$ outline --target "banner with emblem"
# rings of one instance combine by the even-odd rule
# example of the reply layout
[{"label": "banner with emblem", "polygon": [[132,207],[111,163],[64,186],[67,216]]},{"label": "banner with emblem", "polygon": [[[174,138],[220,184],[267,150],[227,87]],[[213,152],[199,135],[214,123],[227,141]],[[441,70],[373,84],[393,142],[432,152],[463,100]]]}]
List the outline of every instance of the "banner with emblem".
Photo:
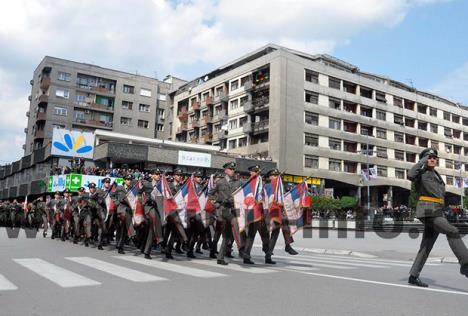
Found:
[{"label": "banner with emblem", "polygon": [[239,231],[244,231],[247,226],[252,223],[261,219],[261,213],[255,212],[253,211],[258,208],[255,207],[259,200],[259,196],[261,196],[262,186],[261,176],[253,176],[239,188],[233,192],[234,207],[239,210],[239,215],[237,219],[239,227]]}]

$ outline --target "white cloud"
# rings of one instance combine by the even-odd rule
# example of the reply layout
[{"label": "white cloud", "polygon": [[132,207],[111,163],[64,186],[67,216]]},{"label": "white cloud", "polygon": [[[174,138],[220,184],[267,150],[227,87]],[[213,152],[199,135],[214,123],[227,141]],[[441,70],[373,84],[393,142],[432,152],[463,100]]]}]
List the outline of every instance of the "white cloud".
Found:
[{"label": "white cloud", "polygon": [[434,93],[445,96],[449,97],[454,102],[462,102],[466,106],[468,106],[468,61],[462,65],[448,74],[436,85],[431,89]]},{"label": "white cloud", "polygon": [[[30,93],[29,81],[35,68],[44,55],[48,55],[96,64],[101,66],[153,76],[156,70],[160,78],[169,73],[190,79],[196,74],[201,74],[268,43],[275,43],[311,53],[332,53],[336,45],[347,42],[361,30],[378,27],[393,27],[400,22],[411,8],[441,0],[295,0],[291,1],[251,0],[204,0],[182,1],[144,0],[128,1],[122,0],[106,1],[84,0],[78,1],[56,0],[16,0],[3,3],[0,12],[0,58],[0,111],[9,114],[0,117],[0,124],[9,130],[5,135],[17,135],[20,139],[24,136],[22,129],[26,126],[24,113],[28,105],[25,97]],[[1,154],[6,161],[20,158],[21,149]]]}]

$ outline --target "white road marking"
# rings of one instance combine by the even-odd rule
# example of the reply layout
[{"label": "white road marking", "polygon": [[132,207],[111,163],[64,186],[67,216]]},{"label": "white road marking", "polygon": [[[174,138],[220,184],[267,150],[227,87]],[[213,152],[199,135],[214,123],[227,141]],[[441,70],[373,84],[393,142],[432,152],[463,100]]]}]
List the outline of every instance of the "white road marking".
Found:
[{"label": "white road marking", "polygon": [[[313,267],[320,267],[325,268],[338,269],[349,270],[356,269],[356,267],[354,267],[338,265],[331,264],[319,263],[313,262],[315,263],[311,263]],[[288,261],[288,263],[299,264],[303,264],[306,262],[298,261]]]},{"label": "white road marking", "polygon": [[[350,261],[354,261],[366,263],[382,263],[387,265],[400,266],[412,266],[412,261],[391,260],[391,259],[385,260],[387,259],[380,259],[358,258],[348,257],[329,255],[313,255],[309,256],[300,256],[298,257],[305,258],[311,258],[309,257],[323,258],[321,257],[328,258],[337,259]],[[425,265],[434,266],[440,266],[441,264],[430,263],[426,263]]]},{"label": "white road marking", "polygon": [[376,281],[364,279],[360,279],[347,277],[324,274],[312,272],[297,272],[301,273],[314,276],[321,277],[337,279],[357,282],[364,283],[380,285],[390,286],[410,289],[417,290],[442,293],[450,294],[463,295],[468,296],[468,292],[456,291],[447,290],[430,288],[426,288],[409,285],[393,283]]},{"label": "white road marking", "polygon": [[131,262],[136,263],[155,268],[181,274],[202,278],[210,278],[227,276],[227,275],[215,272],[198,269],[175,264],[171,263],[163,262],[155,260],[148,260],[140,257],[128,256],[115,256],[115,258]]},{"label": "white road marking", "polygon": [[16,290],[19,288],[11,282],[2,275],[0,273],[0,291],[7,290]]},{"label": "white road marking", "polygon": [[239,264],[231,262],[227,265],[220,265],[215,261],[202,260],[199,260],[195,261],[191,261],[195,264],[198,264],[215,267],[225,269],[255,274],[260,274],[278,272],[276,271],[263,268],[255,267],[255,265],[251,266],[250,264],[247,268],[247,266],[237,265]]},{"label": "white road marking", "polygon": [[50,281],[55,283],[62,287],[67,288],[75,287],[86,286],[100,285],[101,283],[85,277],[73,272],[38,258],[28,258],[24,259],[12,259],[17,263],[28,269],[49,280]]},{"label": "white road marking", "polygon": [[[324,258],[324,259],[307,258],[309,259],[298,258],[294,258],[294,260],[312,263],[313,262],[318,262],[335,264],[349,266],[365,267],[372,268],[389,268],[388,266],[382,265],[362,263],[356,263],[346,262],[328,259]],[[283,259],[289,259],[288,257],[280,256],[274,256]]]},{"label": "white road marking", "polygon": [[67,257],[66,259],[110,274],[128,280],[135,282],[145,282],[162,281],[167,279],[146,273],[125,267],[117,265],[96,259],[89,257]]}]

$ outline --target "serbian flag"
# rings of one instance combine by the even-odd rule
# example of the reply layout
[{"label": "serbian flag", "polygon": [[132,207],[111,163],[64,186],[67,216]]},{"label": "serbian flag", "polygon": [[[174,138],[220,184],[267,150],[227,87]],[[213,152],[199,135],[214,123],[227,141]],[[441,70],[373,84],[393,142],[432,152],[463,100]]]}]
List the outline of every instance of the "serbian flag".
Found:
[{"label": "serbian flag", "polygon": [[284,190],[282,181],[281,177],[277,177],[277,179],[265,185],[264,194],[264,207],[268,212],[270,219],[270,221],[274,221],[278,223],[282,223],[282,207],[284,204]]},{"label": "serbian flag", "polygon": [[116,205],[112,199],[111,198],[111,192],[115,192],[117,186],[115,182],[114,181],[109,189],[108,190],[105,199],[106,211],[107,209],[106,215],[104,221],[107,221],[108,218],[114,214],[116,209]]},{"label": "serbian flag", "polygon": [[164,213],[167,215],[171,214],[173,211],[177,210],[178,207],[176,202],[175,201],[169,186],[166,176],[165,175],[162,177],[161,184],[161,191],[164,199],[163,204]]},{"label": "serbian flag", "polygon": [[198,194],[196,190],[195,185],[193,178],[193,174],[188,180],[186,183],[187,187],[187,194],[185,195],[186,203],[186,208],[188,216],[198,214],[200,213],[202,208],[201,207]]},{"label": "serbian flag", "polygon": [[284,204],[285,214],[288,220],[291,232],[293,234],[303,227],[305,222],[303,207],[310,207],[310,197],[308,193],[307,182],[302,183],[297,185],[289,192],[284,195]]},{"label": "serbian flag", "polygon": [[71,198],[67,199],[65,199],[64,212],[64,218],[69,221],[73,220],[72,219],[71,204]]},{"label": "serbian flag", "polygon": [[188,191],[188,187],[187,185],[190,180],[189,178],[181,187],[179,191],[174,195],[174,202],[176,203],[179,217],[184,228],[188,227],[187,226],[187,212],[186,208]]},{"label": "serbian flag", "polygon": [[25,200],[23,206],[23,210],[26,215],[28,212],[28,197],[26,194]]},{"label": "serbian flag", "polygon": [[237,218],[239,227],[239,231],[244,231],[247,226],[252,223],[261,219],[261,213],[259,218],[255,218],[254,210],[258,200],[258,196],[261,195],[261,178],[258,176],[253,176],[239,188],[233,193],[234,204],[235,208],[239,210],[239,215]]},{"label": "serbian flag", "polygon": [[134,225],[139,225],[144,222],[145,218],[144,217],[144,211],[143,206],[139,197],[138,194],[140,187],[140,182],[138,181],[130,190],[127,194],[127,198],[129,205],[131,208],[133,212],[133,216],[132,220]]}]

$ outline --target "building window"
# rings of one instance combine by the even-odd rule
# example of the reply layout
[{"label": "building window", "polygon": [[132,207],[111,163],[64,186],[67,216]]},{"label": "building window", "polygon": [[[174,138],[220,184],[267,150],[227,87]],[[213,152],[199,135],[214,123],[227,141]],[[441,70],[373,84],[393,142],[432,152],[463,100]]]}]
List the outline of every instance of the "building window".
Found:
[{"label": "building window", "polygon": [[[127,85],[123,85],[123,93],[130,94],[134,94],[134,91],[135,87],[133,86]],[[151,96],[151,91],[150,94],[149,96]]]},{"label": "building window", "polygon": [[152,91],[148,89],[141,88],[140,91],[140,96],[151,97],[152,95]]},{"label": "building window", "polygon": [[305,145],[310,146],[312,146],[317,147],[319,142],[319,136],[317,135],[312,134],[308,133],[305,133]]},{"label": "building window", "polygon": [[58,73],[58,77],[57,79],[61,81],[65,81],[70,82],[71,78],[71,74],[70,73],[62,72],[59,71]]},{"label": "building window", "polygon": [[373,136],[373,127],[371,126],[361,125],[361,135],[369,136]]},{"label": "building window", "polygon": [[405,170],[403,169],[395,169],[395,177],[398,179],[405,179]]},{"label": "building window", "polygon": [[317,83],[318,85],[319,81],[319,73],[316,72],[308,69],[305,69],[305,81],[310,82]]},{"label": "building window", "polygon": [[318,169],[319,166],[318,165],[319,160],[317,156],[305,155],[304,158],[304,167],[309,168],[311,168]]},{"label": "building window", "polygon": [[356,162],[344,161],[344,172],[351,173],[356,173],[357,171],[357,164]]},{"label": "building window", "polygon": [[414,111],[415,106],[415,102],[410,100],[404,99],[404,108],[409,110]]},{"label": "building window", "polygon": [[330,96],[329,101],[329,107],[333,109],[340,110],[341,108],[341,100],[339,99],[331,98]]},{"label": "building window", "polygon": [[231,81],[230,87],[230,91],[233,91],[238,89],[239,87],[239,81],[237,80],[233,80],[235,81]]},{"label": "building window", "polygon": [[406,117],[405,120],[405,126],[414,128],[415,126],[415,120],[411,118]]},{"label": "building window", "polygon": [[235,149],[237,146],[237,139],[231,139],[233,140],[229,140],[229,149]]},{"label": "building window", "polygon": [[362,86],[361,87],[360,92],[361,96],[367,98],[372,99],[373,90],[369,88]]},{"label": "building window", "polygon": [[460,122],[460,116],[453,114],[452,115],[452,122],[459,124]]},{"label": "building window", "polygon": [[430,116],[437,117],[437,109],[435,108],[430,107]]},{"label": "building window", "polygon": [[141,128],[148,128],[149,126],[149,122],[145,120],[138,120],[138,127]]},{"label": "building window", "polygon": [[363,106],[361,106],[360,111],[362,116],[371,117],[372,117],[372,108],[368,108]]},{"label": "building window", "polygon": [[377,147],[377,157],[382,158],[388,158],[387,152],[387,148],[381,147]]},{"label": "building window", "polygon": [[330,171],[334,171],[341,172],[341,162],[340,160],[330,159],[329,160],[329,169]]},{"label": "building window", "polygon": [[238,147],[246,147],[247,145],[247,137],[241,137],[243,138],[239,138],[238,143]]},{"label": "building window", "polygon": [[329,121],[329,128],[331,129],[340,130],[341,128],[341,120],[336,118],[331,118],[330,116]]},{"label": "building window", "polygon": [[164,125],[162,124],[157,124],[156,128],[158,132],[159,131],[164,131]]},{"label": "building window", "polygon": [[379,138],[383,139],[387,139],[387,137],[386,130],[384,129],[378,129],[380,128],[376,129],[376,137]]},{"label": "building window", "polygon": [[378,102],[385,103],[387,102],[385,93],[380,91],[376,91],[376,99]]},{"label": "building window", "polygon": [[348,93],[355,94],[356,94],[357,86],[357,85],[351,82],[343,81],[343,90]]},{"label": "building window", "polygon": [[427,109],[428,107],[426,105],[418,103],[417,108],[418,112],[422,114],[427,114]]},{"label": "building window", "polygon": [[164,118],[165,114],[165,110],[163,109],[158,109],[157,112],[157,116],[160,118]]},{"label": "building window", "polygon": [[453,135],[453,138],[460,139],[461,135],[461,131],[459,130],[457,130],[453,129],[452,131]]},{"label": "building window", "polygon": [[463,147],[456,145],[455,144],[453,148],[454,150],[454,154],[460,155],[461,153],[461,148]]},{"label": "building window", "polygon": [[[243,77],[240,80],[240,86],[243,87],[244,87],[245,83],[248,81],[250,81],[250,76],[248,75]],[[239,147],[241,147],[240,145]]]},{"label": "building window", "polygon": [[448,169],[453,169],[453,160],[447,159],[445,161],[445,167]]},{"label": "building window", "polygon": [[438,131],[438,125],[434,124],[431,123],[430,126],[430,130],[432,133],[436,133],[437,135]]},{"label": "building window", "polygon": [[395,150],[395,160],[404,161],[404,152],[399,150]]},{"label": "building window", "polygon": [[419,146],[422,147],[427,148],[428,146],[428,139],[419,137]]},{"label": "building window", "polygon": [[162,101],[166,101],[167,99],[166,95],[164,94],[158,94],[158,100]]},{"label": "building window", "polygon": [[122,109],[127,110],[132,110],[133,104],[133,102],[127,101],[122,101]]},{"label": "building window", "polygon": [[395,132],[394,135],[394,141],[398,143],[402,143],[404,142],[404,138],[403,134]]},{"label": "building window", "polygon": [[238,128],[238,120],[236,119],[232,119],[234,120],[230,120],[229,123],[229,129],[232,129],[230,130]]},{"label": "building window", "polygon": [[397,107],[403,108],[403,102],[401,98],[394,96],[393,99],[393,105]]},{"label": "building window", "polygon": [[447,127],[445,127],[444,130],[444,136],[451,138],[452,136],[452,129]]},{"label": "building window", "polygon": [[69,90],[67,90],[57,89],[55,94],[57,97],[64,98],[68,99],[69,97]]},{"label": "building window", "polygon": [[453,176],[448,176],[447,174],[446,179],[447,185],[452,185],[452,187],[454,183],[454,179]]},{"label": "building window", "polygon": [[394,115],[394,123],[400,125],[404,125],[403,116],[395,114]]},{"label": "building window", "polygon": [[121,117],[120,120],[120,124],[124,126],[131,126],[131,118],[125,117]]},{"label": "building window", "polygon": [[439,142],[434,140],[432,140],[431,143],[431,148],[434,149],[438,150],[439,148]]},{"label": "building window", "polygon": [[142,112],[150,112],[150,105],[144,104],[139,104],[139,111]]},{"label": "building window", "polygon": [[450,121],[450,113],[445,111],[444,110],[443,115],[444,120],[446,120]]},{"label": "building window", "polygon": [[239,100],[237,99],[230,101],[230,109],[233,110],[239,108]]},{"label": "building window", "polygon": [[409,162],[415,162],[416,160],[416,154],[414,153],[406,152],[406,161]]},{"label": "building window", "polygon": [[388,175],[387,167],[383,166],[377,166],[377,175],[380,177],[387,177]]},{"label": "building window", "polygon": [[427,122],[419,121],[418,122],[418,129],[422,130],[427,131],[428,122],[427,124]]},{"label": "building window", "polygon": [[310,91],[305,90],[305,102],[309,103],[318,104],[318,98],[319,98],[318,94]]},{"label": "building window", "polygon": [[376,117],[378,120],[382,120],[385,121],[386,119],[386,113],[385,111],[377,110],[376,111]]},{"label": "building window", "polygon": [[341,80],[337,78],[333,77],[330,76],[329,79],[329,87],[331,88],[340,90],[341,88]]},{"label": "building window", "polygon": [[245,123],[246,124],[248,121],[248,117],[246,116],[239,118],[239,127],[243,127]]},{"label": "building window", "polygon": [[416,137],[412,135],[408,134],[405,134],[406,142],[406,144],[415,145],[416,143]]},{"label": "building window", "polygon": [[355,142],[350,142],[344,141],[343,147],[345,152],[349,152],[356,153],[357,151],[357,143]]},{"label": "building window", "polygon": [[341,140],[339,139],[329,138],[329,148],[333,150],[337,150],[341,151]]},{"label": "building window", "polygon": [[67,116],[67,109],[62,107],[54,107],[54,114],[60,116]]},{"label": "building window", "polygon": [[305,123],[312,125],[318,126],[318,123],[319,119],[318,114],[317,114],[310,112],[306,111],[305,114]]},{"label": "building window", "polygon": [[445,144],[445,152],[448,153],[452,153],[452,145],[450,144]]}]

